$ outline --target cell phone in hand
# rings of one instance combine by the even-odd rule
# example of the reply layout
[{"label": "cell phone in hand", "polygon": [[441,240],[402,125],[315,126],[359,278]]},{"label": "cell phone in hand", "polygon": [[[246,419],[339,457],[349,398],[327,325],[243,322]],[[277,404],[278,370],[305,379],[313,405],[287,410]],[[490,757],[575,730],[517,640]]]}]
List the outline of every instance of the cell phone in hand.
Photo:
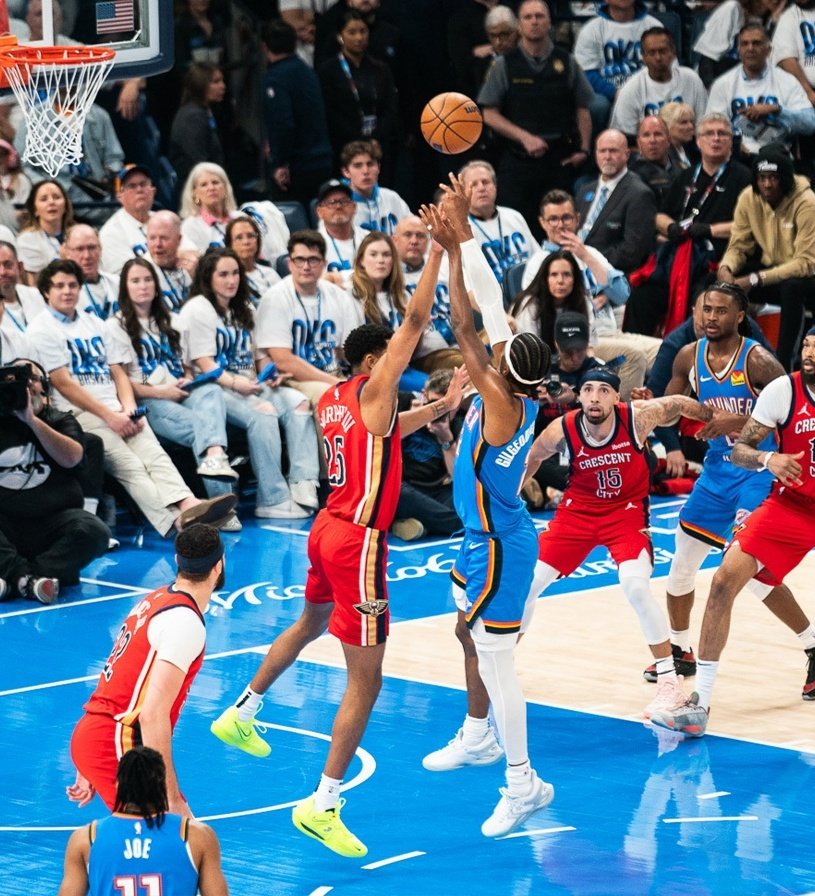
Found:
[{"label": "cell phone in hand", "polygon": [[149,410],[144,406],[138,406],[133,412],[130,416],[131,420],[136,421],[146,416]]}]

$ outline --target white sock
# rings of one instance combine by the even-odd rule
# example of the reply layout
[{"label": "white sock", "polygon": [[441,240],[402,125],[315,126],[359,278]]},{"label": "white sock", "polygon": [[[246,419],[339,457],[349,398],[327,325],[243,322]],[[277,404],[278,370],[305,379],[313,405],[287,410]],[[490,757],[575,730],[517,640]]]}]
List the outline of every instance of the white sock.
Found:
[{"label": "white sock", "polygon": [[262,695],[255,693],[251,688],[247,688],[235,704],[238,710],[238,720],[242,722],[247,722],[253,719],[257,712],[262,701]]},{"label": "white sock", "polygon": [[88,512],[95,515],[97,511],[99,503],[99,500],[95,498],[90,498],[86,497],[83,501],[83,509]]},{"label": "white sock", "polygon": [[529,794],[532,788],[532,771],[528,758],[523,764],[507,766],[506,771],[506,778],[509,792],[515,795],[525,795]]},{"label": "white sock", "polygon": [[322,774],[317,788],[314,795],[314,805],[316,811],[321,812],[337,808],[339,802],[342,780],[334,779]]},{"label": "white sock", "polygon": [[656,659],[655,663],[658,683],[662,683],[666,681],[676,681],[676,675],[675,664],[673,656],[670,656]]},{"label": "white sock", "polygon": [[815,647],[815,630],[811,624],[804,631],[800,632],[797,636],[802,645],[805,650]]},{"label": "white sock", "polygon": [[468,746],[476,746],[484,739],[489,729],[489,722],[488,718],[479,719],[466,715],[462,728],[463,736],[463,743]]},{"label": "white sock", "polygon": [[698,703],[705,709],[709,709],[712,692],[714,686],[719,664],[718,661],[710,661],[697,659],[697,670],[695,682],[695,689],[699,697]]},{"label": "white sock", "polygon": [[691,650],[690,637],[690,630],[688,629],[681,631],[676,631],[671,628],[670,637],[671,644],[675,644],[683,649],[683,651],[688,652]]}]

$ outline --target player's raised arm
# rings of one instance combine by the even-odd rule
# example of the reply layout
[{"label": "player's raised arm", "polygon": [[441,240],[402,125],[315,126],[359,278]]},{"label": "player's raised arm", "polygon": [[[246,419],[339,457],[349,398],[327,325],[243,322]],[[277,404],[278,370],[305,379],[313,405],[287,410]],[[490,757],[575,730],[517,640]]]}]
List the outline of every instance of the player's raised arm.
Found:
[{"label": "player's raised arm", "polygon": [[692,419],[706,422],[713,418],[713,410],[708,406],[703,405],[694,399],[683,395],[672,395],[648,400],[632,402],[635,412],[635,421],[637,436],[641,444],[645,441],[657,426],[669,425],[682,416]]}]

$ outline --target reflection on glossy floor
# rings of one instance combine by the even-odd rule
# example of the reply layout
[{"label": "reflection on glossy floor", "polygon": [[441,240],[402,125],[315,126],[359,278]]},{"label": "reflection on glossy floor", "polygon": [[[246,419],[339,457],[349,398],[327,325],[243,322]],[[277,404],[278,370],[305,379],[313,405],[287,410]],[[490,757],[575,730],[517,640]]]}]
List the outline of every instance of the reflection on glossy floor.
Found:
[{"label": "reflection on glossy floor", "polygon": [[[228,749],[208,733],[209,723],[249,679],[266,645],[299,611],[305,568],[305,531],[298,527],[248,524],[240,535],[228,536],[228,586],[208,613],[208,653],[176,732],[174,747],[182,786],[196,814],[210,819],[221,840],[231,893],[352,896],[367,894],[599,894],[798,894],[815,893],[815,858],[810,847],[815,755],[815,707],[799,700],[804,668],[796,642],[751,598],[741,598],[714,703],[711,730],[737,733],[743,740],[714,736],[691,742],[660,741],[635,718],[652,693],[640,677],[647,658],[632,611],[626,605],[600,550],[574,579],[558,583],[539,603],[535,625],[518,651],[527,691],[536,701],[529,707],[530,753],[540,774],[556,786],[555,802],[509,839],[488,842],[479,831],[503,784],[501,766],[435,774],[422,770],[421,757],[453,736],[464,714],[459,649],[453,638],[446,576],[457,544],[393,545],[390,570],[395,623],[383,691],[349,778],[344,819],[371,849],[363,862],[339,858],[296,832],[289,819],[291,804],[312,790],[322,766],[331,719],[344,685],[331,639],[317,642],[271,691],[261,714],[275,749],[264,761]],[[54,609],[4,603],[0,616],[3,671],[0,737],[0,895],[43,896],[57,892],[63,849],[71,828],[105,812],[101,802],[79,811],[63,795],[72,774],[66,744],[122,617],[137,595],[172,578],[170,545],[147,536],[139,548],[126,536],[122,550],[92,565],[85,581]],[[659,576],[666,573],[677,503],[665,501],[654,510]]]}]

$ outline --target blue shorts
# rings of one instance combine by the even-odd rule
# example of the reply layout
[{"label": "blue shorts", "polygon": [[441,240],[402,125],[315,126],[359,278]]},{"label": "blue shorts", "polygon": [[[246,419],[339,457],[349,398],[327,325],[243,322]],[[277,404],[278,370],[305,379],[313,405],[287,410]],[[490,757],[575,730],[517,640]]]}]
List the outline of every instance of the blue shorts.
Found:
[{"label": "blue shorts", "polygon": [[464,616],[470,628],[480,618],[487,632],[498,634],[519,633],[527,597],[532,584],[537,557],[537,533],[531,518],[525,516],[521,522],[510,530],[494,535],[466,530],[455,565],[450,574],[453,582],[465,591],[469,608]]},{"label": "blue shorts", "polygon": [[721,548],[731,539],[735,530],[743,525],[747,517],[769,494],[773,479],[771,472],[749,471],[725,461],[717,460],[712,463],[706,464],[679,516],[679,525],[686,534],[712,546]]}]

